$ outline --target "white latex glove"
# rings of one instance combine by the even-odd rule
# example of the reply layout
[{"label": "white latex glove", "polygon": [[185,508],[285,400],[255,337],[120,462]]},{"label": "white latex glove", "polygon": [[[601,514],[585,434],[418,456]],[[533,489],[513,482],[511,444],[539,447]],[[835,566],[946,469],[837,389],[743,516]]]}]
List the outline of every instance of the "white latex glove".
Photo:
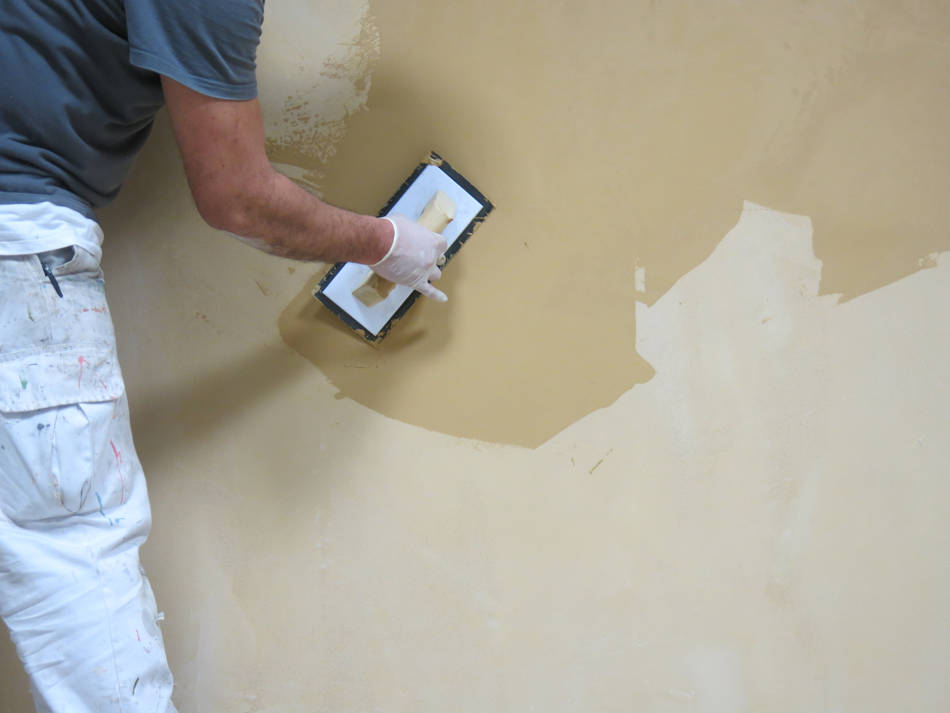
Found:
[{"label": "white latex glove", "polygon": [[394,240],[386,256],[371,267],[379,276],[394,283],[409,286],[426,296],[440,302],[446,302],[448,297],[428,282],[440,279],[442,273],[437,265],[447,246],[445,238],[402,216],[385,217],[394,227]]}]

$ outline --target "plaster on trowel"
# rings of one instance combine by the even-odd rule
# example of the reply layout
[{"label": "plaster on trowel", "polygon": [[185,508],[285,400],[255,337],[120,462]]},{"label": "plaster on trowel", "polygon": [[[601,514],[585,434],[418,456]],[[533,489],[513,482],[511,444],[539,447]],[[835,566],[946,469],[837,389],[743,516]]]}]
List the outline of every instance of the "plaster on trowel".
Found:
[{"label": "plaster on trowel", "polygon": [[[418,166],[379,213],[379,217],[399,214],[416,220],[427,228],[444,236],[448,245],[445,254],[447,264],[493,208],[492,204],[470,183],[437,154],[433,152]],[[366,265],[344,262],[335,264],[314,290],[314,296],[349,326],[368,341],[378,341],[385,337],[395,322],[403,316],[419,297],[419,293],[406,286],[393,284],[379,277]]]}]

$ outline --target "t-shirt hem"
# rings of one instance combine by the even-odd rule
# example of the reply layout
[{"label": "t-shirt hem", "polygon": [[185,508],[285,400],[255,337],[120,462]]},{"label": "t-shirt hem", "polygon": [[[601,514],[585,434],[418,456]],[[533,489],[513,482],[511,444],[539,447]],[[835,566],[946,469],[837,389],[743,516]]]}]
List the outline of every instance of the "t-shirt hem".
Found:
[{"label": "t-shirt hem", "polygon": [[27,202],[0,204],[0,257],[27,255],[74,246],[81,247],[94,256],[97,261],[101,260],[103,235],[101,228],[95,220],[86,217],[68,207],[47,201],[32,203]]},{"label": "t-shirt hem", "polygon": [[0,190],[0,204],[6,205],[19,204],[36,204],[47,202],[71,209],[92,220],[96,220],[96,216],[90,204],[76,196],[66,195],[61,192],[46,194],[4,191]]},{"label": "t-shirt hem", "polygon": [[240,101],[253,99],[257,97],[257,81],[246,83],[230,83],[195,76],[188,73],[183,68],[145,50],[132,47],[130,51],[130,62],[137,67],[166,76],[182,84],[195,91],[210,97],[219,99]]}]

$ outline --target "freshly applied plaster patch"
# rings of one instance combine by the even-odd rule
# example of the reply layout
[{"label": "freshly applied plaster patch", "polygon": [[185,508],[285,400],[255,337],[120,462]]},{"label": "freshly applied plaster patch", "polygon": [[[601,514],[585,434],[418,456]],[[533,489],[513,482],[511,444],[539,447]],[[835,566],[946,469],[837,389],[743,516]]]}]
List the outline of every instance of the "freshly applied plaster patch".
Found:
[{"label": "freshly applied plaster patch", "polygon": [[[791,4],[775,0],[702,6],[684,2],[610,4],[601,12],[578,12],[575,4],[555,3],[525,31],[526,18],[515,3],[489,0],[478,7],[427,0],[409,6],[379,1],[372,9],[383,40],[366,111],[349,115],[346,134],[325,166],[315,159],[307,169],[323,173],[326,199],[355,210],[373,213],[394,190],[419,155],[430,148],[443,152],[500,207],[478,241],[442,280],[449,304],[423,306],[371,360],[296,301],[280,319],[285,341],[320,367],[342,394],[391,417],[421,426],[480,439],[536,446],[572,422],[651,378],[654,369],[636,350],[635,301],[652,304],[707,257],[738,216],[744,198],[815,219],[815,253],[823,263],[819,292],[851,299],[917,270],[920,255],[949,247],[950,204],[941,197],[950,175],[941,126],[950,123],[947,43],[925,41],[940,37],[947,10],[919,4],[913,12],[879,2],[856,14],[845,4]],[[769,339],[781,339],[783,322],[767,303],[756,320]],[[650,275],[640,291],[633,273],[638,264]],[[807,281],[791,286],[804,297],[816,285]],[[377,368],[356,370],[345,366],[369,361]],[[868,29],[893,28],[885,35]]]}]

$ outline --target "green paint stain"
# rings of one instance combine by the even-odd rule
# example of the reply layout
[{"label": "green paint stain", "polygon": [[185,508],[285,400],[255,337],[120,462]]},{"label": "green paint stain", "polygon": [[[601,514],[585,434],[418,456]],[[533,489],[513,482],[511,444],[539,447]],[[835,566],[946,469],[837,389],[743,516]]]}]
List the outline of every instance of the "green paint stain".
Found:
[{"label": "green paint stain", "polygon": [[25,390],[28,386],[28,382],[25,378],[24,380],[22,377],[20,378],[21,388]]}]

